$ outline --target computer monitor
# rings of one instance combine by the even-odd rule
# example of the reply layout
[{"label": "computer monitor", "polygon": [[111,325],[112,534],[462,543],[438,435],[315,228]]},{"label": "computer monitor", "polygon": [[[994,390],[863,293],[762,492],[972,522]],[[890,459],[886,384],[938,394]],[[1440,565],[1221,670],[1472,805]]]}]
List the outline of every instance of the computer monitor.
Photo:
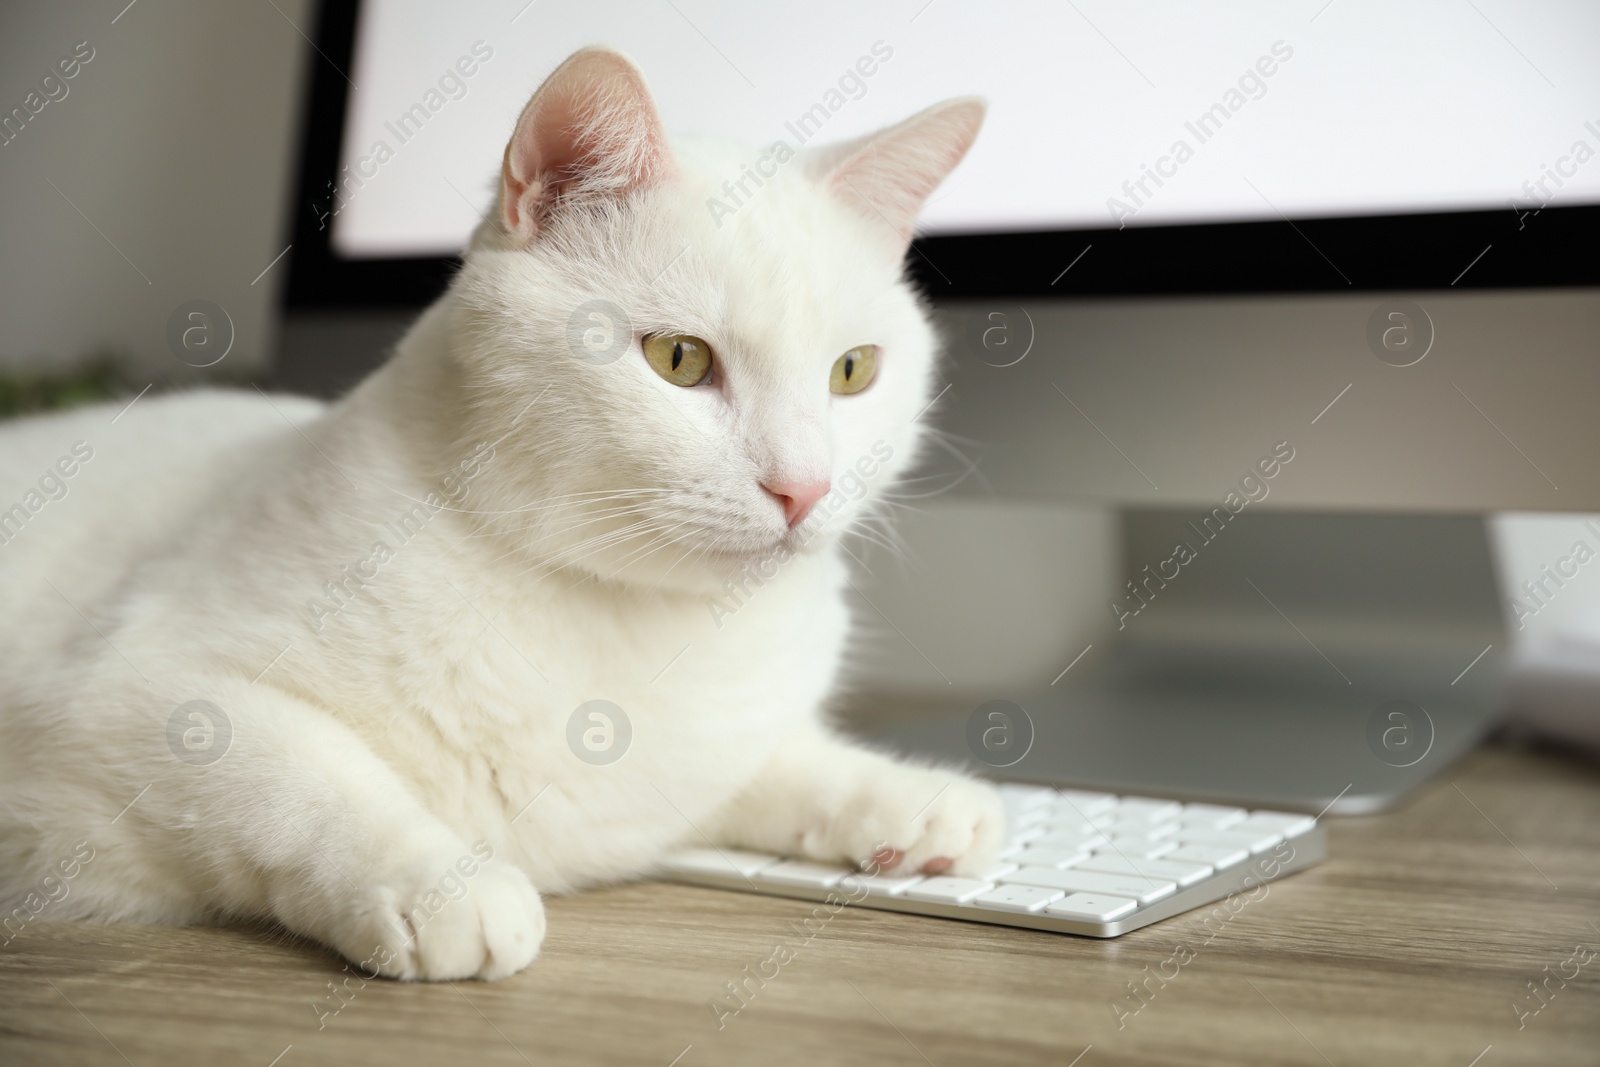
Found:
[{"label": "computer monitor", "polygon": [[[646,71],[668,128],[793,147],[861,134],[947,96],[982,93],[992,109],[977,146],[930,203],[907,263],[953,340],[941,425],[965,439],[993,494],[1104,505],[1124,515],[1103,621],[1105,658],[1049,685],[1038,679],[955,714],[924,717],[898,736],[1014,777],[1333,810],[1375,810],[1480,737],[1496,708],[1506,620],[1481,516],[1494,510],[1600,511],[1599,411],[1600,258],[1600,72],[1588,50],[1600,36],[1600,9],[1579,0],[1532,5],[1237,2],[1164,8],[1158,19],[1118,4],[1078,2],[743,5],[728,2],[444,5],[368,0],[325,4],[320,15],[289,292],[291,307],[418,306],[435,297],[492,193],[505,136],[531,89],[573,49],[601,42],[627,50]],[[969,728],[996,712],[1015,730],[1003,751],[988,751]]]}]

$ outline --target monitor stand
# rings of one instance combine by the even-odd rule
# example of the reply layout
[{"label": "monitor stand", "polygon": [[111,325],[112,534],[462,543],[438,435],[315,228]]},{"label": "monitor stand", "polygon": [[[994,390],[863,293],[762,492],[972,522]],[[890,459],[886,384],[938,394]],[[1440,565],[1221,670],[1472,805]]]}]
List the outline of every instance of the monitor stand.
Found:
[{"label": "monitor stand", "polygon": [[[1097,670],[1070,671],[1053,686],[987,695],[929,714],[905,715],[873,737],[919,755],[959,759],[998,779],[1295,810],[1357,814],[1383,810],[1466,752],[1490,730],[1498,713],[1505,626],[1485,525],[1481,517],[1245,512],[1204,527],[1192,512],[1140,510],[1124,515],[1124,571],[1140,580],[1141,610],[1111,624],[1114,650]],[[1179,542],[1195,550],[1174,576],[1169,563]],[[1140,604],[1127,589],[1124,610]]]}]

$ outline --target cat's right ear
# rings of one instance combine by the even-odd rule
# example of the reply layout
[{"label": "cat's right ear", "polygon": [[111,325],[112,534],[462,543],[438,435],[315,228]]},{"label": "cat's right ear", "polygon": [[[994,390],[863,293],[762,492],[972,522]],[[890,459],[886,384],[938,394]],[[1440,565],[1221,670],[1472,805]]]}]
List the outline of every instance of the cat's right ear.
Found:
[{"label": "cat's right ear", "polygon": [[816,149],[810,164],[832,192],[893,233],[895,258],[903,257],[911,241],[916,218],[927,199],[973,145],[987,110],[982,98],[968,96],[943,101],[891,127],[848,142]]},{"label": "cat's right ear", "polygon": [[673,169],[661,123],[641,73],[623,54],[604,48],[587,48],[574,53],[546,79],[523,110],[504,154],[500,207],[501,221],[508,233],[523,246],[532,242],[562,195],[620,196],[663,179]]}]

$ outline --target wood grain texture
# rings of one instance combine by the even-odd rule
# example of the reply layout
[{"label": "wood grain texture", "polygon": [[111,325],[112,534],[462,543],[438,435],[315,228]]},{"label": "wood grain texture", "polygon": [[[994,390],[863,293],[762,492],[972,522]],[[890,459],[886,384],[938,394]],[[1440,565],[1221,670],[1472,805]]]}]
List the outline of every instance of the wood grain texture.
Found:
[{"label": "wood grain texture", "polygon": [[[1331,860],[1279,884],[1208,934],[1186,916],[1108,942],[847,908],[810,935],[792,927],[812,910],[805,902],[649,883],[548,901],[551,934],[532,969],[502,983],[412,984],[355,981],[336,1015],[328,983],[348,976],[331,954],[265,929],[167,929],[36,923],[0,951],[0,1064],[31,1064],[501,1064],[592,1063],[677,1064],[1050,1064],[1098,1067],[1114,1064],[1410,1064],[1486,1067],[1600,1063],[1600,957],[1558,986],[1538,1014],[1517,1018],[1540,1004],[1523,984],[1561,970],[1579,943],[1600,947],[1600,776],[1593,768],[1531,751],[1483,749],[1393,815],[1331,821]],[[710,1003],[784,942],[794,956],[719,1025]],[[1111,1002],[1137,1007],[1125,984],[1145,978],[1145,968],[1177,977],[1150,980],[1143,1008],[1120,1019]],[[1182,942],[1193,958],[1163,966]]]}]

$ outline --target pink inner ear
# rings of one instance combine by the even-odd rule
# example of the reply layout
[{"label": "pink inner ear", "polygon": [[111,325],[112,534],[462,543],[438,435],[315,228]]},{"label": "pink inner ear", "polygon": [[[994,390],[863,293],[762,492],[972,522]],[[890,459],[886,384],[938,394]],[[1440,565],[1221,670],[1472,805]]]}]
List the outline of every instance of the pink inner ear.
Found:
[{"label": "pink inner ear", "polygon": [[587,191],[618,197],[662,178],[670,169],[664,135],[652,101],[637,69],[621,54],[602,49],[585,49],[573,55],[551,74],[525,108],[505,152],[502,177],[502,218],[508,230],[528,241],[535,237],[541,219],[553,206],[556,196],[567,186],[580,185]]},{"label": "pink inner ear", "polygon": [[911,239],[916,219],[928,197],[963,158],[975,139],[985,111],[983,103],[975,98],[961,98],[937,104],[895,126],[861,140],[827,178],[828,186],[843,200],[887,224],[899,238],[901,253]]},{"label": "pink inner ear", "polygon": [[532,114],[526,115],[508,145],[503,170],[506,221],[509,228],[518,233],[535,226],[541,203],[558,193],[563,179],[570,180],[576,173],[582,152],[577,126],[578,118],[569,99],[552,99]]}]

